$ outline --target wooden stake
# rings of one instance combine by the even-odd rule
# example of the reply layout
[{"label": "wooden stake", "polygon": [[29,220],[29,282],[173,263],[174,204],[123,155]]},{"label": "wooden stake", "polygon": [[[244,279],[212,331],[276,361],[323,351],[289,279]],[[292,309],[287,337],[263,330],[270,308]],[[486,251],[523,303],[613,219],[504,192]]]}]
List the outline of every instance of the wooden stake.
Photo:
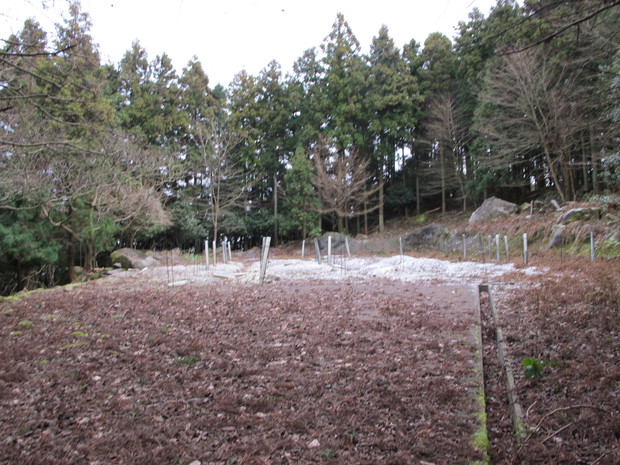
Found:
[{"label": "wooden stake", "polygon": [[261,260],[260,275],[259,281],[261,285],[264,283],[266,273],[269,251],[270,244],[271,240],[271,237],[263,238],[263,248],[261,256]]},{"label": "wooden stake", "polygon": [[528,266],[528,240],[527,233],[524,233],[523,236],[523,249],[524,265]]},{"label": "wooden stake", "polygon": [[301,259],[303,260],[305,255],[305,242],[307,241],[303,240],[302,243]]}]

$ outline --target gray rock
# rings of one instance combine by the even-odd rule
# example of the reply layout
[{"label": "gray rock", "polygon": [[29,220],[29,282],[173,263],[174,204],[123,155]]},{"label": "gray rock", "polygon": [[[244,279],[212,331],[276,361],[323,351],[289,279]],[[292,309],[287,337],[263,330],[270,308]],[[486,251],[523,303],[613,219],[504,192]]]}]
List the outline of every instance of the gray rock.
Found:
[{"label": "gray rock", "polygon": [[601,215],[601,208],[593,207],[595,208],[580,208],[572,209],[562,214],[559,220],[559,224],[566,225],[576,221],[585,221],[596,220],[600,219]]},{"label": "gray rock", "polygon": [[484,202],[472,215],[469,220],[469,224],[471,224],[482,221],[491,221],[500,218],[516,214],[519,210],[519,208],[516,204],[494,197],[490,197],[484,201]]},{"label": "gray rock", "polygon": [[144,268],[154,266],[159,266],[161,263],[155,258],[146,253],[145,251],[128,248],[122,248],[111,253],[111,261],[114,263],[118,263],[123,269],[136,268],[142,269]]},{"label": "gray rock", "polygon": [[565,241],[564,232],[567,226],[561,225],[555,225],[552,229],[552,233],[548,248],[557,248],[561,247],[565,245]]},{"label": "gray rock", "polygon": [[533,207],[533,204],[531,203],[523,203],[519,208],[521,213],[530,213]]},{"label": "gray rock", "polygon": [[413,231],[403,236],[403,242],[410,247],[415,247],[431,245],[436,245],[437,241],[445,233],[445,228],[438,224],[433,223]]},{"label": "gray rock", "polygon": [[334,232],[329,232],[322,235],[318,240],[321,251],[326,253],[328,248],[328,237],[331,236],[332,252],[338,253],[345,249],[345,241],[346,235],[340,233]]}]

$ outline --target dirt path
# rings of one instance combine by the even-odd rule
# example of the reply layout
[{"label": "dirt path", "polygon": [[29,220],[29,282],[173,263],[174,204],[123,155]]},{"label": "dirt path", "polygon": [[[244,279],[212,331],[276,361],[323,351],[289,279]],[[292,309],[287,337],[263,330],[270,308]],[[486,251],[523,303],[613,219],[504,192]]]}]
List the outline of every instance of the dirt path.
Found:
[{"label": "dirt path", "polygon": [[[409,282],[381,279],[277,281],[263,286],[242,282],[246,274],[234,268],[227,277],[213,275],[199,279],[189,271],[172,279],[159,270],[147,279],[147,273],[134,273],[72,288],[35,293],[18,301],[0,303],[3,342],[0,357],[1,446],[0,461],[7,463],[179,463],[229,464],[357,463],[361,464],[466,463],[483,458],[472,442],[478,428],[476,395],[481,384],[476,372],[476,346],[473,334],[477,288],[470,283],[430,285],[425,281]],[[183,280],[185,285],[166,286]]]}]

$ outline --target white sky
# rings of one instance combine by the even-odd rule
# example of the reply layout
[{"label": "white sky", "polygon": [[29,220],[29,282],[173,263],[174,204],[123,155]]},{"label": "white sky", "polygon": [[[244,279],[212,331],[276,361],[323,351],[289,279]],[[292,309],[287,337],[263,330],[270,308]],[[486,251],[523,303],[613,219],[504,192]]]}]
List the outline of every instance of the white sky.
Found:
[{"label": "white sky", "polygon": [[[147,51],[150,60],[164,52],[170,56],[179,74],[193,54],[200,60],[212,86],[218,83],[227,86],[236,74],[243,69],[256,76],[273,58],[279,62],[284,73],[291,70],[294,62],[308,48],[319,47],[330,31],[339,11],[343,14],[361,45],[363,53],[367,53],[372,39],[383,24],[387,25],[396,45],[401,48],[413,38],[422,44],[430,33],[438,31],[453,39],[459,20],[467,21],[467,14],[476,6],[486,17],[497,0],[215,0],[82,0],[82,9],[90,14],[93,25],[91,32],[105,62],[118,63],[136,38]],[[58,21],[62,12],[66,10],[66,0],[4,0],[5,4],[0,12],[0,40],[20,30],[26,18],[35,16],[49,34],[53,32],[53,23]]]}]

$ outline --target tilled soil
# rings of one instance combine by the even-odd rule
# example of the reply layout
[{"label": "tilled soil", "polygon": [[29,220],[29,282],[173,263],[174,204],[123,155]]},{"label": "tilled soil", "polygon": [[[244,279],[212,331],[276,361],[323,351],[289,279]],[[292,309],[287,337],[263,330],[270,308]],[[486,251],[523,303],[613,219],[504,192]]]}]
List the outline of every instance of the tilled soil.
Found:
[{"label": "tilled soil", "polygon": [[104,280],[72,288],[33,293],[18,300],[1,302],[0,391],[0,462],[20,464],[141,464],[266,464],[331,463],[355,464],[470,463],[483,457],[471,441],[478,428],[476,394],[481,386],[474,364],[477,349],[473,332],[477,289],[470,285],[423,286],[395,281],[298,281],[267,284],[209,284],[178,286],[120,285],[118,281]]}]

